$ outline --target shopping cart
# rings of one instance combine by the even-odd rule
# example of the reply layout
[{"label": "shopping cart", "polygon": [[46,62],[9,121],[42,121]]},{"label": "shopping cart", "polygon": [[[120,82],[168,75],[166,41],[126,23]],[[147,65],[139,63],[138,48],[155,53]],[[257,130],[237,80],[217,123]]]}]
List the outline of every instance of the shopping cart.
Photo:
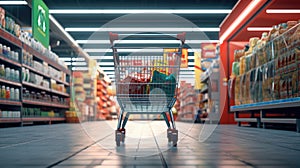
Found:
[{"label": "shopping cart", "polygon": [[[167,134],[168,142],[173,144],[174,148],[177,146],[178,136],[178,131],[176,128],[173,115],[171,110],[176,101],[176,95],[179,77],[179,73],[181,60],[181,53],[185,38],[185,33],[177,34],[120,34],[110,33],[110,41],[112,46],[115,71],[116,95],[121,110],[119,115],[117,127],[115,134],[116,145],[120,147],[120,143],[125,141],[125,127],[130,114],[151,114],[162,115],[168,127]],[[126,113],[124,118],[125,111]]]}]

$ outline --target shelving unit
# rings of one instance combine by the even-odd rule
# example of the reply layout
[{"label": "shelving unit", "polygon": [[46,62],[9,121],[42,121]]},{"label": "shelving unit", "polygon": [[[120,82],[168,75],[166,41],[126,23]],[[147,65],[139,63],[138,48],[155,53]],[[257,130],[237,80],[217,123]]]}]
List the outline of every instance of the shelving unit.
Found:
[{"label": "shelving unit", "polygon": [[[221,49],[221,61],[224,66],[224,71],[225,73],[220,76],[220,80],[227,78],[228,80],[232,67],[232,63],[234,60],[234,50],[238,49],[242,49],[251,37],[260,37],[263,31],[248,31],[247,27],[270,27],[292,20],[299,21],[299,14],[266,13],[267,9],[298,9],[300,5],[291,0],[276,0],[272,1],[262,0],[255,4],[249,1],[240,1],[229,15],[220,26],[220,38],[222,42]],[[238,126],[243,122],[256,123],[259,128],[261,124],[265,127],[265,123],[292,123],[296,124],[297,130],[299,133],[299,113],[297,112],[299,109],[299,97],[295,98],[290,98],[278,100],[261,100],[265,102],[257,102],[248,104],[234,105],[232,100],[228,99],[228,92],[225,86],[220,85],[221,89],[221,99],[224,99],[224,107],[223,115],[221,119],[221,123],[231,123],[238,122]],[[236,26],[232,30],[231,27],[234,22]],[[249,6],[252,6],[251,11],[247,10]]]},{"label": "shelving unit", "polygon": [[21,67],[21,64],[13,60],[11,60],[7,58],[2,54],[0,54],[0,60],[5,62],[9,64],[14,66]]},{"label": "shelving unit", "polygon": [[70,70],[44,55],[37,51],[31,47],[24,43],[16,37],[0,27],[0,43],[4,44],[13,49],[11,50],[18,52],[18,62],[7,57],[0,53],[0,63],[2,63],[9,67],[13,68],[19,71],[19,81],[8,80],[4,78],[0,78],[0,85],[6,85],[12,87],[18,88],[20,92],[20,101],[5,99],[0,99],[0,103],[1,107],[0,110],[5,111],[20,111],[20,117],[14,118],[0,117],[0,124],[5,123],[21,123],[21,125],[25,123],[31,123],[45,121],[50,123],[54,121],[65,121],[65,117],[27,117],[22,115],[23,108],[40,107],[41,109],[45,108],[49,110],[54,111],[61,114],[60,116],[64,116],[65,111],[69,108],[69,105],[65,104],[56,103],[33,100],[23,99],[22,87],[28,89],[32,91],[39,92],[45,91],[51,96],[58,96],[58,98],[64,98],[65,100],[69,98],[70,94],[55,90],[50,88],[46,88],[26,81],[22,81],[22,68],[26,68],[31,72],[38,75],[42,76],[44,79],[49,81],[49,85],[51,79],[56,81],[59,84],[63,84],[65,88],[70,86],[69,81],[63,81],[60,79],[54,78],[49,75],[34,68],[30,66],[25,64],[23,58],[23,50],[33,55],[33,59],[42,62],[47,62],[48,66],[52,67],[57,70],[63,72],[67,75],[66,80],[70,80]]},{"label": "shelving unit", "polygon": [[196,111],[197,113],[198,107],[196,106],[197,98],[196,90],[194,90],[194,87],[189,83],[184,82],[186,81],[181,81],[180,86],[180,87],[177,94],[178,94],[177,99],[178,99],[176,107],[177,112],[177,116],[178,120],[188,122],[194,122],[194,118]]},{"label": "shelving unit", "polygon": [[[205,53],[202,53],[203,57],[202,60],[206,60],[206,59],[212,62],[209,68],[207,68],[205,72],[201,74],[200,79],[202,80],[200,80],[203,86],[203,88],[199,91],[200,95],[200,106],[202,113],[206,118],[198,118],[203,122],[207,122],[211,124],[214,123],[219,123],[220,117],[219,106],[220,102],[219,87],[218,88],[219,82],[219,67],[218,63],[219,57],[219,52],[216,48],[216,45],[212,44],[210,45],[214,45],[215,51],[211,51],[210,53],[214,52],[215,55],[214,58],[209,58],[205,57]],[[206,50],[202,48],[206,46],[201,46],[202,50]]]},{"label": "shelving unit", "polygon": [[20,101],[16,101],[10,100],[0,99],[0,103],[1,105],[12,106],[22,106],[22,103]]}]

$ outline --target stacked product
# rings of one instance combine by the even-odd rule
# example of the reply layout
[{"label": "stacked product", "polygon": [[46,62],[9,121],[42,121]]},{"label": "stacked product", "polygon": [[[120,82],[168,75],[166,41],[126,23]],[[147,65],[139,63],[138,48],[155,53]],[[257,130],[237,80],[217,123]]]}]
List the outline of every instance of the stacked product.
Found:
[{"label": "stacked product", "polygon": [[21,114],[20,111],[5,111],[7,110],[3,111],[0,109],[0,118],[20,118],[21,115],[19,114]]},{"label": "stacked product", "polygon": [[300,24],[296,21],[289,21],[286,23],[282,23],[276,26],[273,26],[272,30],[268,33],[263,33],[261,38],[251,38],[249,42],[249,46],[246,46],[244,50],[237,50],[234,55],[235,61],[232,65],[232,73],[231,77],[235,79],[235,85],[234,90],[235,96],[235,105],[245,104],[296,97],[300,96],[299,92],[300,90],[298,85],[300,64]]},{"label": "stacked product", "polygon": [[19,101],[20,99],[20,93],[19,88],[15,88],[3,85],[1,86],[0,87],[0,99],[12,100]]},{"label": "stacked product", "polygon": [[68,103],[67,99],[63,98],[58,96],[52,95],[49,94],[44,91],[30,91],[25,88],[23,88],[23,100],[29,100],[42,102],[49,103],[53,103],[59,105],[68,105]]},{"label": "stacked product", "polygon": [[198,99],[196,92],[194,88],[190,83],[186,83],[185,81],[181,81],[180,86],[180,93],[178,98],[180,101],[180,108],[178,112],[178,119],[182,121],[193,121],[195,113],[197,112],[198,108],[195,103],[199,100]]},{"label": "stacked product", "polygon": [[0,7],[0,27],[3,28],[14,35],[18,37],[20,36],[20,25],[16,24],[15,19],[14,21],[11,17],[7,16],[6,17],[5,11],[4,9]]},{"label": "stacked product", "polygon": [[97,103],[97,111],[98,109],[97,119],[103,120],[104,119],[108,119],[109,117],[108,105],[110,105],[110,103],[107,103],[110,101],[108,92],[107,91],[108,85],[104,79],[97,79],[97,98],[98,96]]},{"label": "stacked product", "polygon": [[39,108],[24,108],[22,109],[23,113],[22,112],[24,118],[25,117],[60,117],[60,114],[59,113],[55,113],[54,111],[43,110]]},{"label": "stacked product", "polygon": [[19,53],[16,51],[11,50],[11,47],[10,46],[6,46],[6,45],[0,43],[0,53],[1,57],[4,57],[14,61],[19,62]]},{"label": "stacked product", "polygon": [[[73,72],[74,94],[71,95],[74,96],[74,104],[71,104],[71,106],[77,107],[75,111],[76,111],[76,115],[73,115],[74,113],[71,115],[67,115],[66,117],[68,117],[67,120],[74,121],[74,122],[80,119],[81,121],[83,112],[85,109],[85,105],[84,100],[86,99],[86,95],[83,86],[84,81],[83,77],[83,73],[78,71],[74,71],[76,72]],[[73,110],[69,110],[72,112],[72,111],[74,112]],[[77,118],[79,119],[76,119]]]},{"label": "stacked product", "polygon": [[21,82],[19,80],[20,75],[19,75],[20,73],[18,69],[15,69],[5,65],[6,64],[0,64],[0,78],[2,78],[8,80],[14,81],[17,82]]}]

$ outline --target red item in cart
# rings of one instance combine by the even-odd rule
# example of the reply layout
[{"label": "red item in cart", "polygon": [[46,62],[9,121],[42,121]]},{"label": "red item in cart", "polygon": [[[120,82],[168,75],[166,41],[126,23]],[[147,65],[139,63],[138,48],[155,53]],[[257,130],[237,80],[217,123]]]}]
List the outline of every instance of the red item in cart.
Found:
[{"label": "red item in cart", "polygon": [[130,97],[133,97],[142,95],[147,93],[147,88],[148,84],[150,81],[150,77],[149,73],[145,72],[147,70],[145,70],[140,73],[134,73],[129,75],[119,83],[119,91],[118,89],[119,94],[129,94]]}]

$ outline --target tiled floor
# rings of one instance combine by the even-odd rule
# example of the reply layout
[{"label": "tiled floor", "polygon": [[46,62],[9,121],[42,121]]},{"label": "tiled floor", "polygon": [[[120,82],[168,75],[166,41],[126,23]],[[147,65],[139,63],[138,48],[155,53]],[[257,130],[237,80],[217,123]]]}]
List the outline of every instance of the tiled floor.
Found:
[{"label": "tiled floor", "polygon": [[285,131],[240,127],[233,125],[206,125],[183,123],[176,122],[179,130],[179,137],[180,141],[177,148],[173,148],[167,141],[166,134],[166,127],[162,121],[143,122],[129,121],[127,127],[126,143],[117,148],[114,139],[114,128],[116,125],[116,121],[98,122],[79,124],[64,124],[10,128],[0,129],[0,167],[59,167],[63,168],[70,167],[139,167],[143,168],[152,167],[221,167],[232,168],[239,167],[278,168],[290,167],[295,168],[300,167],[300,134],[292,131]]}]

